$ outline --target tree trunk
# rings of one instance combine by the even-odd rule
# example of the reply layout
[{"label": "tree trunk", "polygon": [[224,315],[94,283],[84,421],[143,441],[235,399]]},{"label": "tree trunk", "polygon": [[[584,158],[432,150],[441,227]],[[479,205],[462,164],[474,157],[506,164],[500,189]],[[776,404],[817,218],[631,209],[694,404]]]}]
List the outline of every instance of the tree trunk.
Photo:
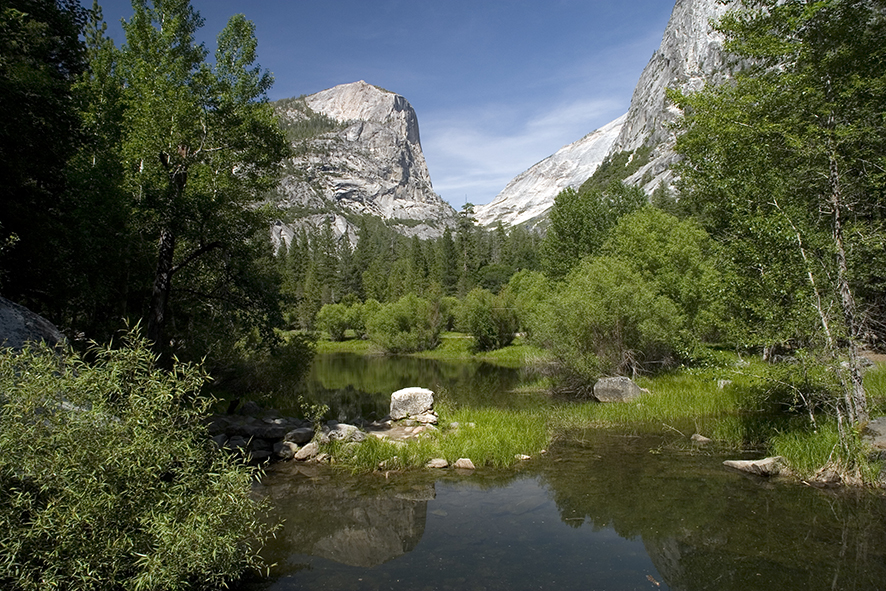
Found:
[{"label": "tree trunk", "polygon": [[152,342],[155,349],[159,349],[162,343],[167,305],[171,288],[173,269],[173,261],[175,246],[175,236],[172,230],[168,227],[161,230],[158,252],[158,260],[153,287],[146,334],[147,339]]},{"label": "tree trunk", "polygon": [[842,377],[850,423],[857,424],[869,421],[866,393],[864,388],[859,343],[860,328],[856,312],[856,308],[848,277],[848,268],[842,229],[842,215],[843,205],[839,168],[836,156],[832,151],[830,158],[830,171],[829,175],[830,203],[833,210],[833,238],[836,252],[837,272],[837,285],[846,328],[848,365],[846,371],[848,378]]}]

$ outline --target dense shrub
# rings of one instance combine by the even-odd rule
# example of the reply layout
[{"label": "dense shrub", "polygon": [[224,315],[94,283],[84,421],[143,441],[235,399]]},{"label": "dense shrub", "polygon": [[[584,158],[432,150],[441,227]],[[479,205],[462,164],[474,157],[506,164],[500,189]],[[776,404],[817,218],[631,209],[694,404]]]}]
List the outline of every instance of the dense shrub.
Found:
[{"label": "dense shrub", "polygon": [[544,310],[548,306],[547,301],[553,294],[552,282],[539,272],[524,270],[514,275],[502,292],[502,297],[515,312],[519,329],[531,337],[539,327]]},{"label": "dense shrub", "polygon": [[389,352],[394,353],[404,353],[432,349],[438,344],[440,329],[439,305],[432,303],[413,294],[408,294],[396,302],[383,305],[368,321],[367,328],[370,339]]},{"label": "dense shrub", "polygon": [[351,327],[351,315],[347,306],[340,304],[326,304],[318,312],[315,322],[315,327],[320,330],[325,331],[329,334],[329,338],[333,341],[342,341],[345,337],[345,331]]},{"label": "dense shrub", "polygon": [[655,284],[645,279],[621,259],[610,257],[597,257],[584,261],[569,274],[561,290],[541,312],[533,339],[551,351],[572,370],[590,380],[605,374],[618,374],[673,361],[681,344],[686,321],[675,302],[657,292]]},{"label": "dense shrub", "polygon": [[517,328],[517,320],[515,312],[502,297],[493,295],[490,291],[482,288],[475,288],[465,298],[461,305],[459,326],[475,338],[475,349],[481,351],[488,351],[501,348],[510,345],[514,338]]},{"label": "dense shrub", "polygon": [[27,350],[18,355],[6,349],[0,356],[0,588],[14,590],[214,589],[237,577],[245,568],[257,565],[257,548],[268,531],[257,517],[258,507],[250,496],[252,473],[217,450],[200,424],[210,402],[198,394],[206,376],[198,367],[176,363],[170,371],[155,370],[155,358],[139,339],[128,339],[123,348],[92,350],[93,363],[87,364],[69,351],[63,357],[47,349]]}]

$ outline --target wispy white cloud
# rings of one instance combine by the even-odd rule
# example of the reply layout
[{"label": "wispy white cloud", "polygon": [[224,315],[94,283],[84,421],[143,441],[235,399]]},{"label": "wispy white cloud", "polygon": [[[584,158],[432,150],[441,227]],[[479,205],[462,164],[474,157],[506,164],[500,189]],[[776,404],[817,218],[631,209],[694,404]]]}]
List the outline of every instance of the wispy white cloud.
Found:
[{"label": "wispy white cloud", "polygon": [[476,204],[488,203],[517,175],[569,144],[622,115],[628,110],[631,93],[643,68],[661,39],[661,31],[651,31],[612,47],[598,49],[594,54],[552,70],[542,78],[531,81],[532,89],[512,94],[506,102],[474,105],[455,110],[420,112],[422,143],[436,191],[458,209],[466,201]]},{"label": "wispy white cloud", "polygon": [[502,112],[510,109],[489,107],[476,111],[462,111],[437,117],[432,114],[422,119],[422,141],[436,191],[458,208],[466,199],[474,204],[486,203],[495,197],[513,177],[568,144],[621,115],[628,107],[613,100],[605,99],[581,99],[550,106],[531,115],[522,121],[514,121],[515,113],[503,117]]}]

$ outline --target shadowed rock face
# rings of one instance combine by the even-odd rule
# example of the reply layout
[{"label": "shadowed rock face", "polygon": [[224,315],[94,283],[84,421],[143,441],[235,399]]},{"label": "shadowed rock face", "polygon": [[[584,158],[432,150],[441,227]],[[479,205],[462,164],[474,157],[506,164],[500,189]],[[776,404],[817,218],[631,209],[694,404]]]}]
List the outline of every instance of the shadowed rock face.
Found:
[{"label": "shadowed rock face", "polygon": [[50,345],[57,345],[65,343],[65,337],[51,322],[27,309],[4,298],[0,297],[0,347],[7,347],[19,350],[28,342],[36,343],[45,342]]},{"label": "shadowed rock face", "polygon": [[[439,236],[454,219],[455,211],[434,192],[421,146],[418,121],[415,111],[404,97],[360,81],[339,86],[305,97],[304,103],[308,109],[338,122],[339,128],[307,140],[290,163],[290,172],[282,179],[279,190],[283,206],[328,209],[332,207],[409,223],[396,227],[404,234],[425,237]],[[280,103],[276,112],[283,121],[298,121],[306,117],[304,110]],[[351,229],[335,229],[338,235],[353,233]],[[278,228],[277,237],[286,235],[287,229]],[[341,226],[341,220],[334,218],[333,226]],[[282,220],[288,225],[291,220]]]}]

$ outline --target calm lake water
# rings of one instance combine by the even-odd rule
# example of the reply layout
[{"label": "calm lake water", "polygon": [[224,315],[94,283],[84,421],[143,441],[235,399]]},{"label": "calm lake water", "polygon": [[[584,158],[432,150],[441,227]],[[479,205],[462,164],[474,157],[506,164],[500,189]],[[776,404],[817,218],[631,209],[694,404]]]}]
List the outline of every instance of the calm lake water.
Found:
[{"label": "calm lake water", "polygon": [[[716,450],[693,450],[675,433],[641,436],[612,431],[596,430],[569,434],[555,442],[545,457],[530,461],[514,471],[500,472],[484,469],[460,475],[452,472],[351,476],[334,473],[328,467],[283,463],[274,466],[258,489],[272,501],[275,518],[284,520],[283,530],[265,552],[266,560],[275,563],[268,578],[243,585],[243,590],[520,590],[524,589],[591,590],[749,590],[886,589],[886,496],[868,491],[819,490],[796,482],[762,480],[725,469],[721,461],[737,455]],[[343,405],[332,410],[344,419],[371,412],[385,414],[389,392],[408,385],[429,386],[460,404],[539,404],[545,401],[508,392],[523,379],[519,371],[480,365],[448,364],[412,359],[336,356],[319,357],[306,391]]]}]

